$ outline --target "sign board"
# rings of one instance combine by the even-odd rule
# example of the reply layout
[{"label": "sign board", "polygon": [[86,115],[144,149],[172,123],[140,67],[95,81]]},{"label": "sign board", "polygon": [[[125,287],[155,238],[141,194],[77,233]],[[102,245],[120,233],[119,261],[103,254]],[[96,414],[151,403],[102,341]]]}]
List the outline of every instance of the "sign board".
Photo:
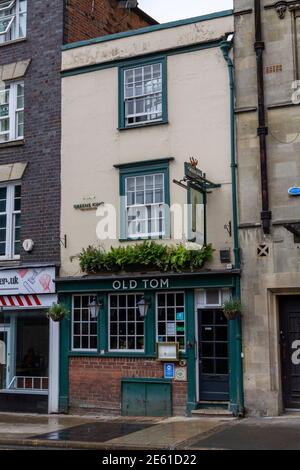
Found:
[{"label": "sign board", "polygon": [[167,362],[172,361],[178,361],[179,357],[179,344],[177,343],[166,342],[164,343],[157,343],[157,360]]},{"label": "sign board", "polygon": [[103,202],[89,202],[87,203],[78,203],[73,205],[74,209],[84,211],[97,210],[98,207],[104,204]]},{"label": "sign board", "polygon": [[175,380],[178,381],[187,381],[187,371],[186,367],[176,367],[175,370]]},{"label": "sign board", "polygon": [[14,270],[0,270],[0,294],[3,295],[30,294],[55,294],[55,286],[54,282],[55,278],[55,267],[38,267],[36,268],[21,268]]},{"label": "sign board", "polygon": [[292,187],[288,189],[288,194],[291,196],[300,196],[300,187],[295,187],[297,186],[293,187]]},{"label": "sign board", "polygon": [[165,363],[164,366],[164,378],[169,379],[173,379],[175,374],[175,367],[173,363]]}]

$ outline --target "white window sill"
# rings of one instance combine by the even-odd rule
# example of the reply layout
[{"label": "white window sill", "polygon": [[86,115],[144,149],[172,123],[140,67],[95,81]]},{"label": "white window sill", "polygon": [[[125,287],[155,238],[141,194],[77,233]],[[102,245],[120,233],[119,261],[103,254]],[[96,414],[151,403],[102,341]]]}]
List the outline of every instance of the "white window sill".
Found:
[{"label": "white window sill", "polygon": [[0,46],[0,47],[4,47],[5,46],[14,44],[26,41],[28,39],[25,37],[23,38],[19,38],[8,41],[6,41],[2,43],[1,41]]}]

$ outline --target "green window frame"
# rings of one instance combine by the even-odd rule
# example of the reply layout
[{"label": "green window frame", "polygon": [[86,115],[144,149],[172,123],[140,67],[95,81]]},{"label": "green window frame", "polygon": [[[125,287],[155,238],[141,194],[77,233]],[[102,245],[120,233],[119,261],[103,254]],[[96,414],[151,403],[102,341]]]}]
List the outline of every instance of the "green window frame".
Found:
[{"label": "green window frame", "polygon": [[[120,241],[133,241],[149,239],[166,239],[170,238],[170,215],[169,211],[170,203],[169,161],[169,159],[153,162],[142,162],[134,164],[122,165],[119,167],[120,175]],[[144,199],[144,204],[137,206],[130,206],[128,202],[128,189],[127,183],[130,179],[141,180],[143,177],[146,185],[147,176],[151,179],[157,175],[163,175],[163,203],[153,204],[156,206],[163,205],[162,210],[164,212],[163,219],[163,225],[164,229],[161,233],[149,232],[145,232],[139,236],[133,234],[131,237],[128,233],[128,219],[130,212],[138,207],[147,211],[149,206]],[[151,212],[146,221],[145,226],[152,220],[153,211]],[[146,186],[145,187],[144,191],[145,193],[144,198],[146,197]],[[155,208],[153,210],[155,213]]]},{"label": "green window frame", "polygon": [[[145,127],[155,125],[166,124],[168,120],[167,93],[167,57],[166,56],[146,61],[139,61],[129,62],[124,66],[119,66],[119,130],[130,129],[140,127]],[[154,107],[155,100],[160,101],[160,94],[161,96],[161,111],[157,110],[153,112],[147,111],[147,103],[151,102]],[[130,107],[134,108],[130,116],[132,123],[127,123],[127,110]],[[160,67],[160,72],[159,77],[161,81],[161,87],[157,88],[158,77],[154,78]],[[143,111],[139,113],[137,108],[144,104]],[[147,86],[145,76],[146,72],[148,77]],[[129,94],[128,91],[132,84],[132,89]],[[139,119],[142,120],[144,115],[145,120],[138,122]],[[139,72],[140,78],[136,77]],[[129,79],[129,74],[133,75]],[[131,79],[131,83],[126,81]],[[136,80],[142,80],[139,82]]]}]

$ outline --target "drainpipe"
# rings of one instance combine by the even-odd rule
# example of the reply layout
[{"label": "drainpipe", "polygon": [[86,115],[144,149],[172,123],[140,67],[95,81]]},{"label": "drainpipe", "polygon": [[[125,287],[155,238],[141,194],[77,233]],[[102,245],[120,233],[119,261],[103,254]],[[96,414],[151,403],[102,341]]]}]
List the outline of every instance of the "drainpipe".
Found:
[{"label": "drainpipe", "polygon": [[266,137],[268,134],[268,128],[266,124],[264,90],[263,63],[263,53],[265,48],[265,44],[262,38],[261,4],[260,0],[255,0],[255,41],[254,48],[256,53],[257,75],[258,110],[258,127],[257,132],[260,144],[260,156],[261,178],[262,209],[261,216],[262,226],[264,234],[270,234],[270,225],[272,214],[269,208],[268,174],[267,173],[267,156]]},{"label": "drainpipe", "polygon": [[[237,170],[235,132],[235,112],[234,66],[233,62],[229,55],[229,52],[232,46],[232,41],[224,40],[220,43],[220,47],[228,67],[230,92],[230,130],[231,152],[231,166],[232,196],[233,230],[234,248],[234,265],[235,269],[240,269],[240,254],[239,249],[238,226],[237,191]],[[244,410],[243,374],[242,357],[242,344],[241,319],[230,320],[230,345],[231,349],[230,354],[230,404],[232,412],[237,416],[244,416]],[[240,288],[240,278],[237,277],[235,285],[235,296],[239,299],[241,295]]]}]

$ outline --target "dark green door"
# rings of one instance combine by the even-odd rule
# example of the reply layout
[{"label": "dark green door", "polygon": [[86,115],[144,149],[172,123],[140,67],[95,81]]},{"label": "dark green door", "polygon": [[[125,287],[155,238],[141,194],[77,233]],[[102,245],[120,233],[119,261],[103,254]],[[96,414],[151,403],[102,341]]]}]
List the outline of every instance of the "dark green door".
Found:
[{"label": "dark green door", "polygon": [[146,382],[140,381],[126,381],[122,381],[122,415],[127,416],[172,416],[172,395],[171,397],[172,390],[171,383],[158,382],[152,381]]},{"label": "dark green door", "polygon": [[229,361],[228,322],[221,309],[210,309],[204,310],[198,309],[199,364],[199,394],[200,400],[207,401],[229,401]]}]

